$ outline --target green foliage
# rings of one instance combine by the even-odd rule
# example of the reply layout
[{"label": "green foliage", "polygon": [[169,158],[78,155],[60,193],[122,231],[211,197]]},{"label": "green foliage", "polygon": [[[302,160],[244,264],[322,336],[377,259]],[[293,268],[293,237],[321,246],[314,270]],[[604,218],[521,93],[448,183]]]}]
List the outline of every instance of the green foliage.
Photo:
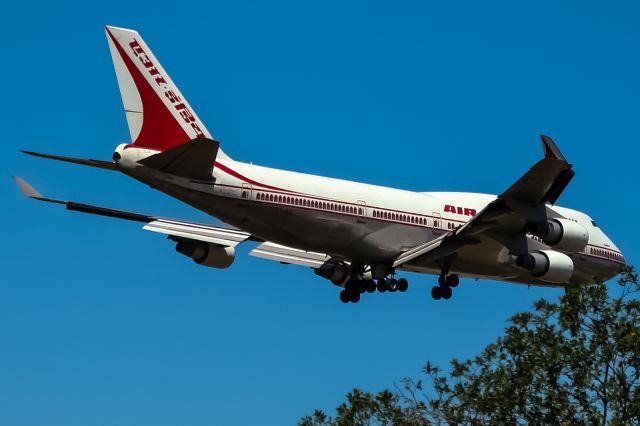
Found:
[{"label": "green foliage", "polygon": [[337,409],[333,418],[318,410],[298,423],[305,426],[354,425],[571,425],[640,425],[640,311],[638,275],[632,267],[627,267],[619,279],[619,295],[610,298],[606,284],[600,283],[585,287],[568,287],[558,304],[543,299],[536,302],[531,312],[518,313],[512,317],[503,335],[473,359],[462,361],[454,359],[448,373],[428,363],[422,371],[429,384],[426,390],[423,380],[405,379],[392,390],[385,390],[376,394],[354,389]]}]

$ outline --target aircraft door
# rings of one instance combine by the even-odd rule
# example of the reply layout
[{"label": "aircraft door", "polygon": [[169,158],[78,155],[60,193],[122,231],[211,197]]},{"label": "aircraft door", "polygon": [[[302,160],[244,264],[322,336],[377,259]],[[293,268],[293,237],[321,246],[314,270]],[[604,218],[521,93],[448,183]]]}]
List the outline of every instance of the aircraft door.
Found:
[{"label": "aircraft door", "polygon": [[242,199],[251,200],[252,186],[251,184],[243,183],[242,186],[241,197]]},{"label": "aircraft door", "polygon": [[366,205],[365,201],[359,200],[357,202],[357,219],[359,223],[365,223],[366,213]]},{"label": "aircraft door", "polygon": [[432,227],[433,231],[444,228],[444,224],[440,213],[436,212],[433,212]]}]

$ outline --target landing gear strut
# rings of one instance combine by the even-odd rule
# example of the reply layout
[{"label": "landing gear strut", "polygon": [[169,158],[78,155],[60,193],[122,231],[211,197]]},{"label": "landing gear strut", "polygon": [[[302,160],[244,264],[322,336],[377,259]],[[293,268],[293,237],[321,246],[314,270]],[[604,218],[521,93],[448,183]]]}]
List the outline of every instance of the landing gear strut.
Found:
[{"label": "landing gear strut", "polygon": [[431,291],[431,295],[433,299],[438,300],[442,299],[449,300],[452,296],[452,288],[459,286],[459,276],[456,274],[449,274],[451,263],[449,259],[445,259],[443,262],[443,266],[442,271],[438,278],[438,286],[433,287]]},{"label": "landing gear strut", "polygon": [[347,282],[344,289],[340,293],[340,300],[344,303],[350,303],[348,302],[356,303],[360,300],[361,294],[368,290],[368,282],[363,280],[356,276],[352,276]]},{"label": "landing gear strut", "polygon": [[439,280],[438,278],[439,285],[432,288],[431,294],[433,299],[437,300],[442,299],[449,300],[452,296],[452,287],[456,287],[459,283],[459,279],[458,275],[452,274],[450,275],[440,275]]},{"label": "landing gear strut", "polygon": [[405,278],[401,278],[397,279],[393,277],[389,278],[381,278],[377,280],[377,282],[372,279],[366,279],[360,275],[353,275],[346,283],[344,288],[340,293],[340,300],[344,303],[356,303],[360,300],[361,294],[366,293],[364,292],[371,293],[377,291],[381,293],[388,292],[404,292],[408,290],[409,284]]},{"label": "landing gear strut", "polygon": [[391,292],[395,292],[397,291],[402,292],[406,292],[409,286],[408,281],[404,278],[397,279],[395,278],[389,278],[387,279],[383,278],[379,279],[376,286],[378,291],[382,293],[387,291]]},{"label": "landing gear strut", "polygon": [[360,293],[356,291],[344,289],[340,293],[340,298],[341,302],[346,303],[352,302],[353,303],[357,303],[360,299]]}]

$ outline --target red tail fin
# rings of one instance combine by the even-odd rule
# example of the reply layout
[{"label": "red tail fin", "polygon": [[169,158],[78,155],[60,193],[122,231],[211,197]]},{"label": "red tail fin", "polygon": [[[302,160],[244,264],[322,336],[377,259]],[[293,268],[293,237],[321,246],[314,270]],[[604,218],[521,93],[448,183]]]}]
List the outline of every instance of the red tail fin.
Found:
[{"label": "red tail fin", "polygon": [[125,110],[133,145],[162,151],[198,138],[212,139],[212,137],[144,41],[136,31],[107,26],[106,31],[110,49]]}]

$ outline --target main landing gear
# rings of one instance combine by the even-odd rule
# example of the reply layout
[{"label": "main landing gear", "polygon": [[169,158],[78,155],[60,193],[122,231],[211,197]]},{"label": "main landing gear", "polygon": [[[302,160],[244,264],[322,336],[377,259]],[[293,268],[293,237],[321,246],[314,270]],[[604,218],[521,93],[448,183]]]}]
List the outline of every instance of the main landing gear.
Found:
[{"label": "main landing gear", "polygon": [[438,286],[432,287],[431,294],[434,300],[438,300],[442,299],[449,300],[452,296],[452,288],[458,287],[459,281],[459,276],[455,274],[446,274],[443,272],[438,279]]},{"label": "main landing gear", "polygon": [[409,285],[407,280],[403,278],[398,279],[394,278],[387,279],[383,278],[376,281],[359,277],[353,277],[345,284],[345,288],[340,293],[340,300],[344,303],[357,303],[360,299],[362,294],[366,292],[371,293],[375,292],[376,290],[382,293],[387,292],[403,292],[407,291]]}]

